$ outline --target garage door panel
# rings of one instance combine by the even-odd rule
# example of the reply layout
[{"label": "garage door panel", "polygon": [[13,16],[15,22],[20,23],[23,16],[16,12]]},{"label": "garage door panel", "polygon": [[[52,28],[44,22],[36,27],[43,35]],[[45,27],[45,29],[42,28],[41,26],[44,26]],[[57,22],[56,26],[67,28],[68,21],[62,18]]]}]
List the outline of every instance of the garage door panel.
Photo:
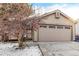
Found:
[{"label": "garage door panel", "polygon": [[47,28],[49,27],[45,28],[41,28],[40,26],[39,31],[39,41],[67,41],[71,40],[71,29],[63,29],[51,28]]}]

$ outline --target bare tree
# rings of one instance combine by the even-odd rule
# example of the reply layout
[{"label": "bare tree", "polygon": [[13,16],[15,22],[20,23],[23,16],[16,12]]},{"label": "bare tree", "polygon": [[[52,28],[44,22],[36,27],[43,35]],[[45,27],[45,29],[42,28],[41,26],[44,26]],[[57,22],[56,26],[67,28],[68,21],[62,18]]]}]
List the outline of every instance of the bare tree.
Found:
[{"label": "bare tree", "polygon": [[[0,26],[1,24],[0,29],[1,29],[0,32],[2,36],[3,40],[4,40],[8,39],[8,35],[13,32],[15,32],[16,35],[18,39],[19,45],[19,47],[22,47],[23,45],[23,37],[25,30],[25,28],[22,22],[24,20],[26,20],[28,23],[27,19],[23,19],[31,15],[32,13],[32,6],[27,3],[25,4],[15,4],[17,3],[13,4],[7,3],[5,4],[0,4],[1,8],[0,6],[0,20],[1,18],[0,22]],[[27,25],[26,27],[28,27]]]}]

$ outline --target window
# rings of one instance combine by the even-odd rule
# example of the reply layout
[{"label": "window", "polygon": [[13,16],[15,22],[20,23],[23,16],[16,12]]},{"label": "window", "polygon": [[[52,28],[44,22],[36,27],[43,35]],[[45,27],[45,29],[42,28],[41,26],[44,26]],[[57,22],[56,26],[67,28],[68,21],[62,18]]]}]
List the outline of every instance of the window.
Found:
[{"label": "window", "polygon": [[60,25],[56,27],[59,29],[63,29],[63,26]]},{"label": "window", "polygon": [[44,28],[48,27],[46,25],[41,25],[40,27]]},{"label": "window", "polygon": [[70,26],[65,26],[65,29],[70,29]]},{"label": "window", "polygon": [[54,25],[50,25],[49,28],[55,28],[55,26]]}]

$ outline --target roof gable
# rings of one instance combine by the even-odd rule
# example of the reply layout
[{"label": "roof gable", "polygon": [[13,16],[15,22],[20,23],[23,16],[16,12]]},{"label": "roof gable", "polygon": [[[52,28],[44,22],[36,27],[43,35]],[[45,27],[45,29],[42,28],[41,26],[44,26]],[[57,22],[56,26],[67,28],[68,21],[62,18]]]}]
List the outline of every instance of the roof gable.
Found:
[{"label": "roof gable", "polygon": [[76,23],[72,18],[68,16],[64,13],[57,9],[58,10],[55,10],[51,12],[49,12],[44,14],[37,18],[42,18],[53,14],[54,13],[58,12],[63,16],[73,23]]}]

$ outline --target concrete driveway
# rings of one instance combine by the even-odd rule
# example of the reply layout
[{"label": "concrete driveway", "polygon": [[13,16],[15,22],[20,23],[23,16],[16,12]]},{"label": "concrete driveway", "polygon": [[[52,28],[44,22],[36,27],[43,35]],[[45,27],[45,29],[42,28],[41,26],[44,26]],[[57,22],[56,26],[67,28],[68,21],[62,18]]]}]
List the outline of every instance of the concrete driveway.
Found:
[{"label": "concrete driveway", "polygon": [[79,42],[42,42],[40,43],[39,41],[39,46],[44,56],[79,56]]}]

